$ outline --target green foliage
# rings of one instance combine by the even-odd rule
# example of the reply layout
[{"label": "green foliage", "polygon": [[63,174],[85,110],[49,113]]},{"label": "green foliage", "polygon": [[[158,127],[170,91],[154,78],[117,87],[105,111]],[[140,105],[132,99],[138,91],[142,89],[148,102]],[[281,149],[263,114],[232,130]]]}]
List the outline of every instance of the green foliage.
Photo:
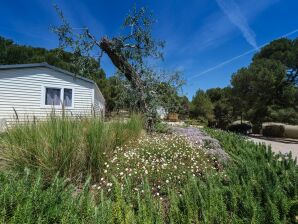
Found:
[{"label": "green foliage", "polygon": [[178,89],[173,87],[173,86],[168,83],[164,82],[163,82],[159,84],[158,83],[156,90],[160,96],[160,106],[162,106],[169,113],[179,113],[179,115],[181,115],[185,117],[187,117],[189,112],[189,102],[187,97],[185,96],[179,96],[179,94]]},{"label": "green foliage", "polygon": [[273,137],[284,137],[285,133],[285,129],[284,126],[280,125],[267,125],[262,129],[262,133],[264,136]]},{"label": "green foliage", "polygon": [[287,67],[287,73],[288,79],[290,82],[298,84],[298,51],[298,40],[297,38],[293,40],[288,39],[284,38],[280,38],[282,39],[275,40],[261,49],[261,51],[254,55],[253,60],[256,61],[264,58],[269,59],[280,62]]},{"label": "green foliage", "polygon": [[22,171],[26,167],[34,170],[38,169],[48,178],[52,178],[58,171],[60,176],[71,178],[72,182],[84,181],[87,176],[91,175],[94,181],[98,179],[103,170],[103,164],[116,147],[124,144],[130,140],[138,137],[143,127],[143,123],[140,116],[135,115],[125,123],[117,121],[107,123],[95,118],[87,119],[79,119],[52,117],[48,120],[40,123],[34,123],[20,124],[9,129],[6,134],[0,137],[0,159],[4,161],[1,165],[10,170]]},{"label": "green foliage", "polygon": [[105,74],[103,70],[99,68],[98,64],[95,59],[91,58],[88,59],[88,69],[82,72],[81,68],[74,63],[74,54],[64,51],[60,49],[56,49],[48,50],[44,48],[38,48],[26,46],[15,44],[12,40],[6,39],[0,36],[0,64],[18,64],[35,63],[46,62],[49,64],[83,76],[91,79],[98,83],[100,79],[105,79]]},{"label": "green foliage", "polygon": [[285,108],[273,107],[269,107],[268,110],[269,110],[269,114],[268,116],[270,121],[285,123],[292,124],[298,124],[298,114],[294,107],[289,107]]},{"label": "green foliage", "polygon": [[265,121],[286,122],[286,123],[297,124],[297,114],[298,109],[296,96],[298,92],[297,85],[296,87],[298,74],[297,56],[296,52],[298,47],[297,40],[291,40],[283,38],[272,42],[268,45],[264,47],[254,56],[253,61],[249,67],[240,69],[237,73],[233,75],[231,82],[234,95],[239,99],[238,102],[242,102],[239,106],[245,114],[244,115],[252,122],[257,125]]},{"label": "green foliage", "polygon": [[227,129],[232,132],[235,132],[241,134],[248,134],[248,133],[252,128],[253,127],[249,124],[245,123],[238,123],[240,124],[235,124],[229,125]]},{"label": "green foliage", "polygon": [[231,92],[231,88],[227,87],[222,89],[218,88],[208,89],[206,92],[214,106],[213,113],[214,111],[214,122],[213,126],[218,127],[216,128],[226,129],[228,125],[232,122],[234,117],[235,117],[235,113],[233,109],[233,96]]},{"label": "green foliage", "polygon": [[[232,158],[233,162],[226,171],[227,177],[220,187],[227,200],[226,206],[232,217],[236,222],[271,223],[291,223],[294,218],[292,211],[298,196],[298,187],[297,183],[298,177],[298,172],[297,163],[289,154],[289,157],[279,154],[274,154],[271,150],[264,145],[257,145],[252,142],[248,142],[245,138],[232,134],[228,134],[224,132],[207,129],[208,133],[219,140],[224,149],[229,153]],[[295,215],[297,216],[297,210]]]},{"label": "green foliage", "polygon": [[[292,40],[283,38],[274,41],[262,48],[259,52],[254,55],[252,63],[247,67],[241,68],[232,76],[231,83],[231,87],[210,89],[206,91],[213,105],[213,113],[214,117],[212,125],[218,128],[224,129],[235,120],[241,119],[246,119],[253,123],[254,127],[260,128],[262,123],[267,121],[280,122],[292,124],[298,124],[298,89],[297,85],[298,81],[298,66],[297,62],[298,48],[298,39]],[[211,112],[201,116],[200,120],[210,121]],[[192,104],[192,109],[196,108]]]},{"label": "green foliage", "polygon": [[72,186],[67,184],[65,180],[55,177],[48,186],[43,181],[43,176],[39,174],[32,174],[28,173],[17,175],[10,173],[0,173],[0,197],[1,201],[0,206],[0,222],[5,223],[95,223],[108,223],[112,224],[129,223],[162,223],[162,213],[160,208],[159,201],[154,201],[146,190],[146,198],[136,195],[124,195],[117,182],[113,183],[117,186],[111,194],[110,198],[106,197],[102,191],[95,195],[90,192],[90,185],[88,181],[81,189],[76,189]]},{"label": "green foliage", "polygon": [[179,104],[178,111],[175,112],[178,113],[181,119],[185,119],[189,118],[190,108],[190,103],[187,97],[185,96],[180,96],[178,100]]},{"label": "green foliage", "polygon": [[203,126],[205,124],[196,119],[188,119],[184,121],[186,125],[201,126]]},{"label": "green foliage", "polygon": [[154,131],[156,131],[158,133],[168,133],[169,129],[169,126],[165,123],[161,122],[157,122],[154,127]]},{"label": "green foliage", "polygon": [[[248,68],[243,68],[233,75],[231,82],[235,96],[241,99],[245,103],[241,105],[243,110],[246,111],[245,117],[254,124],[260,124],[265,121],[272,121],[274,117],[274,113],[272,110],[278,111],[282,108],[291,107],[297,112],[294,95],[297,90],[294,86],[287,84],[285,68],[280,62],[268,59],[255,60]],[[284,116],[280,118],[284,120]]]},{"label": "green foliage", "polygon": [[295,223],[298,205],[298,172],[297,163],[290,156],[277,155],[263,145],[257,145],[237,135],[216,130],[206,129],[208,133],[217,138],[232,158],[221,175],[207,175],[202,178],[186,176],[184,184],[179,185],[180,190],[178,192],[164,182],[164,193],[154,197],[154,191],[149,183],[144,178],[139,191],[134,191],[131,184],[135,183],[129,177],[125,178],[122,183],[112,176],[111,181],[113,186],[107,194],[104,190],[95,190],[88,180],[83,187],[75,187],[67,184],[67,181],[56,177],[45,182],[44,175],[27,172],[19,174],[0,172],[0,217],[2,223],[18,223],[22,222],[33,223],[39,222],[52,223]]},{"label": "green foliage", "polygon": [[[168,112],[176,112],[183,111],[183,114],[187,114],[188,112],[187,104],[184,97],[179,96],[180,89],[184,82],[181,78],[181,72],[166,73],[168,72],[158,72],[154,71],[149,68],[142,68],[142,78],[146,84],[144,87],[145,99],[147,103],[149,110],[149,114],[145,115],[147,116],[155,118],[157,117],[157,112],[158,108],[162,107]],[[122,93],[119,98],[118,105],[122,105],[131,111],[137,111],[141,110],[140,105],[140,100],[139,93],[130,84],[128,80],[122,79]]]},{"label": "green foliage", "polygon": [[207,124],[211,122],[213,122],[214,116],[213,109],[214,107],[210,99],[206,93],[202,90],[198,90],[193,98],[191,102],[190,109],[190,113],[191,117],[196,119],[203,123]]},{"label": "green foliage", "polygon": [[49,186],[45,186],[41,175],[33,175],[27,172],[20,175],[16,175],[11,173],[0,173],[0,178],[1,182],[0,189],[1,191],[0,196],[1,200],[0,209],[1,223],[50,223],[61,222],[72,223],[81,221],[88,222],[94,215],[94,205],[89,196],[83,193],[76,198],[72,197],[73,188],[65,186],[65,181],[56,177]]}]

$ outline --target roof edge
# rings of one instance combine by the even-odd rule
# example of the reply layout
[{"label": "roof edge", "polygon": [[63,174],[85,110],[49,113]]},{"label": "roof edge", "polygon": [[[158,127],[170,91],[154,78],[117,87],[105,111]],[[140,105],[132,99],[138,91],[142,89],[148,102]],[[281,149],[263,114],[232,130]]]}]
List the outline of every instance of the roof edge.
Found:
[{"label": "roof edge", "polygon": [[29,68],[44,67],[60,72],[61,72],[74,77],[77,78],[93,83],[95,83],[93,80],[89,79],[65,70],[48,64],[49,63],[43,62],[42,63],[38,63],[24,64],[18,64],[4,65],[0,65],[0,70],[18,69],[25,68]]},{"label": "roof edge", "polygon": [[42,62],[42,63],[21,64],[2,65],[0,65],[0,70],[18,69],[26,68],[30,68],[43,67],[51,69],[71,76],[75,78],[79,78],[80,79],[94,84],[99,91],[100,94],[104,101],[105,101],[105,99],[97,84],[92,80],[73,73],[57,67],[50,65],[46,62]]}]

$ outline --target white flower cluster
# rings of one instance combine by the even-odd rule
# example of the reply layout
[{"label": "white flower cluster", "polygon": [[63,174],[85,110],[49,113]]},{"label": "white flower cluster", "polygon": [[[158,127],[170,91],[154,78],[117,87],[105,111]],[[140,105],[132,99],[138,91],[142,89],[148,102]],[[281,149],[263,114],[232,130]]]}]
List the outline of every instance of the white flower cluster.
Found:
[{"label": "white flower cluster", "polygon": [[170,187],[179,190],[179,188],[187,179],[190,176],[200,177],[207,172],[215,169],[213,166],[214,159],[209,159],[202,149],[197,146],[192,145],[186,138],[172,134],[155,134],[157,135],[144,136],[135,142],[131,142],[125,146],[116,148],[113,156],[108,163],[106,163],[102,178],[99,184],[100,188],[111,190],[112,185],[111,180],[112,175],[118,180],[122,188],[126,182],[129,177],[137,193],[146,179],[152,187],[152,192],[156,197],[165,192],[169,186]]}]

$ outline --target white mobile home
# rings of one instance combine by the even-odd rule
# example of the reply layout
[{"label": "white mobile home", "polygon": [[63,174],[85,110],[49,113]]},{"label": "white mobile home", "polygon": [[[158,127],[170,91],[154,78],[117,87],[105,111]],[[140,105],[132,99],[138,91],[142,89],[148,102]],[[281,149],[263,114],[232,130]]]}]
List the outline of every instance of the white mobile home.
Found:
[{"label": "white mobile home", "polygon": [[0,65],[0,130],[2,124],[8,124],[17,118],[20,119],[44,119],[54,110],[56,114],[62,111],[71,116],[104,116],[105,108],[105,100],[97,85],[91,80],[74,74],[56,67],[48,65],[47,63],[39,63],[35,64]]}]

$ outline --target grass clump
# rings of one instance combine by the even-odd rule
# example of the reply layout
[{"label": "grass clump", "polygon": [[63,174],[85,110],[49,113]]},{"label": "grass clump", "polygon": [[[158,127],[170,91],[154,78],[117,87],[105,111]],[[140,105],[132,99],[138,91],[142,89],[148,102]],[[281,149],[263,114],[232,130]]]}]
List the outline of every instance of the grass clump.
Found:
[{"label": "grass clump", "polygon": [[37,123],[29,123],[15,126],[8,130],[6,134],[0,136],[0,164],[7,169],[21,171],[26,167],[32,170],[39,170],[43,173],[45,177],[52,178],[57,172],[62,176],[70,178],[74,181],[84,181],[87,176],[91,175],[94,180],[100,176],[104,163],[117,146],[121,146],[130,140],[135,139],[140,135],[143,125],[141,117],[135,114],[131,119],[126,122],[117,121],[106,123],[96,118],[74,119],[69,118],[51,117],[48,121]]}]

